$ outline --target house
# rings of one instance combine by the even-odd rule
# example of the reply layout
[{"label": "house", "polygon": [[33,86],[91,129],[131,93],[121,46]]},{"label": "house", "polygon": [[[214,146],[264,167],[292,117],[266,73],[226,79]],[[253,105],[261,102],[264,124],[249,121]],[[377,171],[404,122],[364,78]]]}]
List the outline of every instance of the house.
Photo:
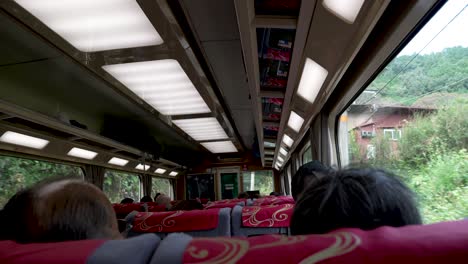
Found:
[{"label": "house", "polygon": [[437,110],[435,108],[419,107],[395,105],[351,105],[347,113],[347,127],[349,133],[353,133],[362,155],[368,159],[375,156],[375,147],[371,142],[373,138],[379,135],[382,135],[390,140],[392,149],[396,150],[398,141],[402,135],[402,128],[412,120],[414,116],[419,114],[424,115],[429,114]]}]

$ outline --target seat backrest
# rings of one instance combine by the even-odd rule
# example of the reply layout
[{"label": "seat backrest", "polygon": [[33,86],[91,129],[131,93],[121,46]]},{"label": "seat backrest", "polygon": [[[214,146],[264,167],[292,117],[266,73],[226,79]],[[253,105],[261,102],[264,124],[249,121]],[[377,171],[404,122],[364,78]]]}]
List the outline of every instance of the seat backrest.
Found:
[{"label": "seat backrest", "polygon": [[155,234],[148,234],[125,240],[87,240],[50,243],[19,244],[12,241],[0,241],[0,263],[5,264],[60,264],[64,263],[71,264],[96,264],[111,263],[115,264],[138,263],[148,263],[159,245],[160,240]]},{"label": "seat backrest", "polygon": [[185,232],[189,231],[212,230],[218,226],[220,209],[182,211],[152,212],[144,213],[138,213],[133,222],[133,227],[132,231],[136,233],[162,233]]},{"label": "seat backrest", "polygon": [[455,222],[448,222],[429,225],[407,226],[399,228],[383,227],[370,231],[364,231],[357,229],[343,229],[322,235],[290,236],[269,235],[247,238],[194,238],[188,245],[184,254],[184,263],[208,263],[216,259],[216,263],[330,263],[373,263],[404,264],[427,263],[439,264],[452,263],[468,263],[468,220]]}]

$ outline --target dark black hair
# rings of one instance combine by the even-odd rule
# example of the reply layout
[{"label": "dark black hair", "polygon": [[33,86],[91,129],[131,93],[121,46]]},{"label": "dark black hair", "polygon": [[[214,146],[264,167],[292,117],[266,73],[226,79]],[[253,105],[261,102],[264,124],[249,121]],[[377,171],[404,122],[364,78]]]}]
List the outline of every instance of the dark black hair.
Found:
[{"label": "dark black hair", "polygon": [[270,196],[280,196],[282,195],[278,192],[272,192],[271,191]]},{"label": "dark black hair", "polygon": [[134,200],[131,198],[125,197],[127,198],[125,198],[119,203],[124,204],[129,204],[134,203]]},{"label": "dark black hair", "polygon": [[77,179],[55,178],[42,181],[29,188],[18,192],[8,201],[1,213],[0,220],[0,240],[13,240],[21,243],[54,242],[73,240],[118,238],[119,234],[115,214],[111,204],[103,192],[94,185]]},{"label": "dark black hair", "polygon": [[149,202],[153,202],[153,199],[148,195],[143,196],[140,200],[140,202],[144,203]]},{"label": "dark black hair", "polygon": [[382,226],[389,226],[398,227],[413,224],[422,224],[421,217],[412,191],[400,180],[394,174],[378,169],[348,169],[332,173],[319,179],[312,184],[308,186],[296,203],[290,227],[292,235],[305,234],[319,234],[326,233],[339,228],[359,228],[365,230],[370,230]]},{"label": "dark black hair", "polygon": [[156,201],[157,197],[162,194],[160,193],[156,193],[155,198],[154,196],[154,201]]},{"label": "dark black hair", "polygon": [[249,196],[246,192],[242,192],[238,194],[237,198],[240,199],[245,199],[249,198]]},{"label": "dark black hair", "polygon": [[303,164],[298,170],[292,178],[291,183],[291,193],[296,202],[299,198],[299,197],[305,188],[313,182],[326,175],[332,171],[331,169],[325,166],[316,160]]}]

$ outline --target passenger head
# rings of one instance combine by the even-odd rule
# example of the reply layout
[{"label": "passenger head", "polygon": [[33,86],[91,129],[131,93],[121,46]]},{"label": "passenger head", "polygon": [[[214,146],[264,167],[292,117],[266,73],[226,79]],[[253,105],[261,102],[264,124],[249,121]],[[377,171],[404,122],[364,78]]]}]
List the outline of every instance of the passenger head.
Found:
[{"label": "passenger head", "polygon": [[161,196],[161,193],[156,193],[155,198],[154,196],[154,201],[156,201],[156,199],[157,199],[160,194]]},{"label": "passenger head", "polygon": [[270,196],[280,196],[282,195],[278,192],[272,192],[271,191]]},{"label": "passenger head", "polygon": [[145,196],[143,196],[140,200],[141,203],[153,202],[153,198],[152,200],[151,196],[147,195]]},{"label": "passenger head", "polygon": [[337,171],[319,179],[307,187],[296,203],[291,223],[291,233],[295,235],[302,234],[322,234],[340,228],[359,228],[365,230],[370,230],[382,226],[389,226],[398,227],[413,224],[421,224],[421,218],[412,191],[394,175],[383,170],[373,169],[349,169],[341,171]]},{"label": "passenger head", "polygon": [[170,197],[164,194],[160,194],[155,201],[157,204],[158,205],[163,205],[167,208],[165,209],[169,209],[171,206],[170,201],[171,203],[171,201]]},{"label": "passenger head", "polygon": [[119,203],[124,204],[129,204],[134,203],[134,200],[130,198],[126,197],[128,198],[125,198]]},{"label": "passenger head", "polygon": [[248,199],[249,197],[249,196],[246,192],[243,192],[239,193],[237,198],[240,199]]},{"label": "passenger head", "polygon": [[301,166],[292,178],[291,183],[291,194],[296,202],[299,198],[305,187],[309,185],[316,180],[331,172],[331,169],[325,166],[318,161],[314,160],[305,164]]},{"label": "passenger head", "polygon": [[92,184],[80,180],[63,179],[46,180],[15,194],[7,203],[1,213],[0,220],[1,224],[0,235],[0,240],[12,240],[22,243],[45,242],[53,242],[73,240],[96,239],[107,239],[120,238],[115,214],[111,204],[102,191]]},{"label": "passenger head", "polygon": [[175,203],[170,209],[170,211],[174,211],[181,210],[185,211],[196,210],[201,210],[204,208],[200,201],[194,200],[182,200]]}]

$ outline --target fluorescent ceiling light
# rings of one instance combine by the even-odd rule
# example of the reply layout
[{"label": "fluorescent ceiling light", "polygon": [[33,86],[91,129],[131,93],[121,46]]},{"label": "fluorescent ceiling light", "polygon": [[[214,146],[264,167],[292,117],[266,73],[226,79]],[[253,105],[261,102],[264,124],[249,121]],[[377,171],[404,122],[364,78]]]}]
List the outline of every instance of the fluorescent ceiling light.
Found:
[{"label": "fluorescent ceiling light", "polygon": [[148,61],[108,65],[102,66],[102,68],[142,99],[162,114],[165,115],[177,115],[207,113],[211,112],[209,108],[179,63],[179,62],[173,59],[166,59],[164,60]]},{"label": "fluorescent ceiling light", "polygon": [[264,159],[267,161],[272,161],[273,159],[273,157],[265,157]]},{"label": "fluorescent ceiling light", "polygon": [[265,155],[274,155],[274,151],[272,150],[266,150],[264,151]]},{"label": "fluorescent ceiling light", "polygon": [[281,146],[279,151],[282,155],[287,156],[288,152],[282,147]]},{"label": "fluorescent ceiling light", "polygon": [[164,174],[166,171],[166,169],[161,168],[157,168],[155,171],[155,173],[162,174]]},{"label": "fluorescent ceiling light", "polygon": [[48,145],[49,141],[47,140],[22,134],[11,131],[7,131],[0,137],[0,141],[3,142],[12,144],[19,145],[36,149],[42,149]]},{"label": "fluorescent ceiling light", "polygon": [[119,166],[125,166],[129,161],[127,160],[115,157],[111,158],[108,162],[110,164],[116,165]]},{"label": "fluorescent ceiling light", "polygon": [[199,118],[189,119],[173,120],[173,123],[195,140],[199,141],[208,140],[227,139],[228,137],[225,131],[221,126],[217,119],[213,117],[206,118]]},{"label": "fluorescent ceiling light", "polygon": [[147,171],[150,167],[150,165],[148,165],[138,164],[135,168],[139,170],[142,170]]},{"label": "fluorescent ceiling light", "polygon": [[178,174],[178,172],[173,171],[168,174],[171,176],[177,176]]},{"label": "fluorescent ceiling light", "polygon": [[282,142],[286,144],[286,146],[291,147],[293,145],[294,141],[292,138],[285,134],[284,134]]},{"label": "fluorescent ceiling light", "polygon": [[264,141],[264,146],[270,148],[274,148],[276,145],[274,142]]},{"label": "fluorescent ceiling light", "polygon": [[284,160],[280,155],[279,157],[278,155],[277,160],[281,162],[281,163],[285,161]]},{"label": "fluorescent ceiling light", "polygon": [[350,24],[354,23],[355,20],[365,0],[323,0],[323,6],[329,11],[341,19]]},{"label": "fluorescent ceiling light", "polygon": [[68,42],[80,51],[89,52],[136,47],[156,45],[162,44],[163,40],[151,23],[135,0],[25,0],[14,0],[20,5]]},{"label": "fluorescent ceiling light", "polygon": [[231,141],[221,141],[217,142],[205,142],[200,144],[203,146],[211,152],[214,153],[228,153],[237,152],[237,149]]},{"label": "fluorescent ceiling light", "polygon": [[293,111],[292,110],[288,121],[288,126],[296,132],[299,132],[301,128],[304,121],[304,119],[303,118]]},{"label": "fluorescent ceiling light", "polygon": [[83,149],[75,147],[73,147],[67,154],[67,155],[85,159],[91,160],[95,158],[98,153],[96,152]]},{"label": "fluorescent ceiling light", "polygon": [[297,94],[309,102],[313,103],[317,96],[328,74],[328,71],[314,61],[307,57],[305,63],[300,82],[298,88]]}]

